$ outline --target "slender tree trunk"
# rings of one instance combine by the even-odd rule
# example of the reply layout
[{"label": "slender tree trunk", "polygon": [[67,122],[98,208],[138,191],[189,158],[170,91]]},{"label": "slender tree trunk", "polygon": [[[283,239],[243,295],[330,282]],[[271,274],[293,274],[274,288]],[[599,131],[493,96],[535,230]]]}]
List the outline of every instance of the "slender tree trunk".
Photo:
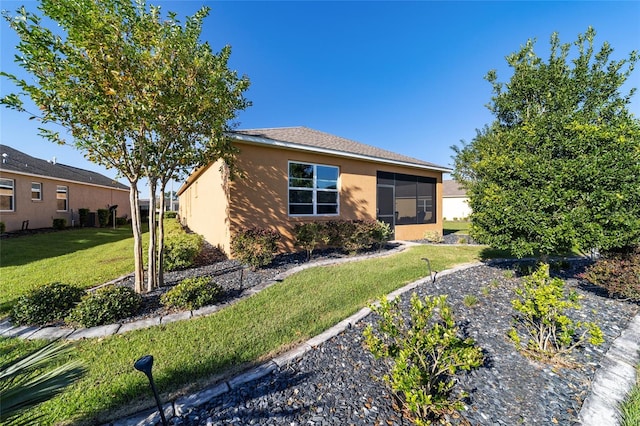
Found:
[{"label": "slender tree trunk", "polygon": [[129,195],[130,201],[132,228],[134,243],[134,291],[139,294],[143,292],[144,271],[143,256],[142,237],[139,204],[139,196],[137,186],[137,180],[130,180],[130,190]]},{"label": "slender tree trunk", "polygon": [[149,232],[148,262],[147,285],[147,291],[149,292],[157,288],[157,276],[158,274],[156,260],[157,234],[156,223],[157,225],[156,214],[156,197],[157,181],[149,177],[150,201]]},{"label": "slender tree trunk", "polygon": [[159,210],[161,211],[161,215],[159,219],[158,227],[157,242],[156,259],[158,271],[157,282],[158,287],[164,285],[163,269],[164,267],[163,263],[164,243],[164,221],[165,199],[164,195],[167,182],[163,180],[160,185],[160,194],[161,194]]}]

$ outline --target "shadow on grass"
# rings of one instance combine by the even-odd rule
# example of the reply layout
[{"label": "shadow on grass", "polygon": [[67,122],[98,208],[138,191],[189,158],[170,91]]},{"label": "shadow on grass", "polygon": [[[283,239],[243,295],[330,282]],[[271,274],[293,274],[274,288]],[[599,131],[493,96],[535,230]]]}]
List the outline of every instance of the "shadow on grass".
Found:
[{"label": "shadow on grass", "polygon": [[24,265],[36,261],[60,256],[106,244],[117,242],[132,237],[131,227],[121,227],[116,229],[106,228],[81,228],[3,239],[0,245],[0,267]]}]

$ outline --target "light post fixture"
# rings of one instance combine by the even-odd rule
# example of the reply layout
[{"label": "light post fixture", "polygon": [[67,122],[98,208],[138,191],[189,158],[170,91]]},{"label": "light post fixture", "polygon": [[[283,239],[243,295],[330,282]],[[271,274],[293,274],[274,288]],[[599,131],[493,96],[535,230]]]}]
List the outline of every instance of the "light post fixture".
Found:
[{"label": "light post fixture", "polygon": [[134,364],[134,368],[139,371],[143,372],[147,377],[150,383],[151,389],[152,389],[161,418],[163,426],[167,426],[167,422],[162,407],[157,390],[155,386],[154,381],[152,375],[153,359],[153,355],[145,355],[137,360]]}]

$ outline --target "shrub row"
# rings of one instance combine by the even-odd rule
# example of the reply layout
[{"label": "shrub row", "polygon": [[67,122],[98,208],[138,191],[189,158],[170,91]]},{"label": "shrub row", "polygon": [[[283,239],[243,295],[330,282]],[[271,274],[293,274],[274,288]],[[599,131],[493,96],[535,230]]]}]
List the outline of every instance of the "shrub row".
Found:
[{"label": "shrub row", "polygon": [[380,248],[388,239],[391,233],[390,229],[388,224],[379,221],[371,220],[333,220],[322,222],[311,222],[295,225],[294,232],[296,243],[306,251],[309,258],[310,258],[314,250],[322,246],[334,248],[339,248],[351,253],[374,248]]},{"label": "shrub row", "polygon": [[[24,325],[36,325],[41,326],[59,322],[86,327],[90,327],[114,323],[120,320],[135,315],[140,309],[142,302],[141,296],[128,287],[120,286],[107,286],[99,289],[94,292],[87,292],[77,287],[61,283],[52,283],[33,290],[27,294],[19,297],[12,310],[12,319],[15,324]],[[165,307],[181,309],[195,309],[218,302],[223,291],[221,286],[207,277],[185,279],[162,296],[160,301]]]},{"label": "shrub row", "polygon": [[19,297],[12,309],[12,316],[14,323],[22,325],[44,325],[56,322],[62,322],[89,327],[115,322],[135,314],[139,309],[141,302],[141,297],[128,287],[107,286],[92,293],[87,293],[82,289],[63,283],[52,283],[33,290],[27,294]]}]

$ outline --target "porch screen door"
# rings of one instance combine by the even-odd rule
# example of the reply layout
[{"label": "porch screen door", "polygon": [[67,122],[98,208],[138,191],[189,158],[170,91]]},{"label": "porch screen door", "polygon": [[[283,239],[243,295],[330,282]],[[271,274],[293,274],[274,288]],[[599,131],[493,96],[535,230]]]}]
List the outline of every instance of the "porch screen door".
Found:
[{"label": "porch screen door", "polygon": [[377,220],[387,223],[390,227],[392,233],[390,238],[395,239],[395,233],[394,229],[395,225],[395,189],[393,185],[389,185],[377,184]]}]

